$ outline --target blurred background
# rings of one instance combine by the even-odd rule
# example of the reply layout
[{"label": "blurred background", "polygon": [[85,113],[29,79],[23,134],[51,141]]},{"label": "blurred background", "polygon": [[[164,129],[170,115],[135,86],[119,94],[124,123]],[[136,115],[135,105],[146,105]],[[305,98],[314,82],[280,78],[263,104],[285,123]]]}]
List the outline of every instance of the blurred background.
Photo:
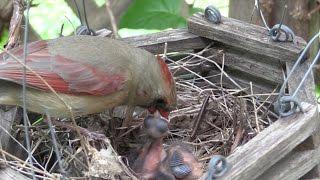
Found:
[{"label": "blurred background", "polygon": [[[198,11],[203,11],[204,8],[211,4],[212,4],[219,8],[224,16],[228,16],[228,10],[229,0],[141,0],[109,0],[110,5],[116,19],[119,29],[118,33],[121,37],[125,37],[157,32],[168,29],[186,27],[186,18],[190,15]],[[32,28],[32,39],[50,39],[58,37],[61,29],[62,24],[64,24],[63,35],[69,35],[73,33],[74,29],[80,25],[80,21],[77,13],[77,9],[74,0],[32,0],[33,7],[30,10],[30,24]],[[111,29],[110,22],[105,6],[106,0],[84,0],[86,8],[88,22],[91,28],[97,30],[103,28]],[[7,42],[8,34],[8,24],[10,20],[10,16],[0,19],[0,45],[2,46]],[[8,4],[12,4],[11,0],[1,0],[0,5],[0,17],[6,16],[4,12],[11,11]],[[81,13],[83,12],[82,0],[76,0]],[[4,7],[9,9],[6,11],[2,11],[3,6]]]}]

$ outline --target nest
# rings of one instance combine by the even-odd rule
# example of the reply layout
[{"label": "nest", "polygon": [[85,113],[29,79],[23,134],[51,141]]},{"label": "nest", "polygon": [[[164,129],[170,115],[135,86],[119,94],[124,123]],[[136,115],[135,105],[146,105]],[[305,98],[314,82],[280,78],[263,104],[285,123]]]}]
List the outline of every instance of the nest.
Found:
[{"label": "nest", "polygon": [[[271,124],[278,118],[270,109],[274,93],[269,91],[262,94],[254,94],[252,82],[248,87],[239,86],[224,70],[225,66],[214,63],[213,58],[221,58],[224,63],[223,51],[219,57],[213,57],[207,54],[209,47],[197,53],[176,53],[167,55],[169,67],[175,78],[178,98],[178,107],[170,114],[170,131],[164,142],[166,147],[174,143],[182,143],[190,147],[199,161],[203,164],[205,170],[208,162],[212,156],[218,154],[227,156]],[[67,119],[59,120],[60,124],[53,120],[56,129],[48,128],[47,124],[35,117],[32,118],[39,121],[32,125],[30,129],[34,168],[38,178],[49,179],[56,179],[62,175],[69,177],[93,177],[109,179],[117,179],[127,177],[134,177],[134,173],[130,169],[130,165],[137,156],[135,149],[142,146],[146,137],[142,127],[143,119],[146,115],[145,110],[137,108],[134,113],[134,118],[129,128],[121,128],[121,123],[125,117],[125,107],[119,107],[105,112],[76,119],[78,125],[83,128],[66,127],[62,128],[61,123],[72,122]],[[24,149],[20,155],[15,157],[2,150],[3,157],[0,161],[26,175],[30,175],[30,163],[20,160],[27,157]],[[14,126],[16,141],[23,142],[24,137],[23,128],[20,124]],[[93,140],[96,134],[103,134],[107,137],[102,140]],[[78,133],[90,135],[85,138],[79,137]],[[15,144],[14,146],[21,150],[20,145]],[[59,150],[58,157],[55,153],[55,150]],[[63,170],[58,167],[62,166]]]}]

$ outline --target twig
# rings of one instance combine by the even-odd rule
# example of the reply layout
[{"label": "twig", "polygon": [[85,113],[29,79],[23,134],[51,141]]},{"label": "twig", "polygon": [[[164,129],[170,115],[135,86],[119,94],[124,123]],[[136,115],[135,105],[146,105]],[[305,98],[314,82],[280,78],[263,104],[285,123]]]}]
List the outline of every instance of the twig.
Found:
[{"label": "twig", "polygon": [[106,12],[108,13],[110,20],[111,25],[113,30],[113,35],[114,33],[115,38],[119,38],[118,32],[117,25],[115,18],[115,17],[111,8],[109,0],[105,0],[106,8]]},{"label": "twig", "polygon": [[[35,167],[28,164],[27,165],[31,167],[26,167],[22,165],[18,164],[16,165],[23,168],[31,169],[38,173],[46,175],[46,176],[54,179],[54,176],[49,173],[46,172],[48,171],[43,171]],[[4,149],[0,149],[0,153],[1,153],[9,157],[22,164],[24,164],[24,161],[3,150]]]},{"label": "twig", "polygon": [[[8,135],[9,135],[12,140],[18,145],[26,152],[28,152],[28,150],[17,140],[15,140],[17,139],[13,137],[6,129],[1,126],[0,125],[0,129],[2,129],[1,133],[2,132],[4,132]],[[39,163],[36,159],[32,156],[33,161],[40,167],[42,168],[42,170],[46,171]]]},{"label": "twig", "polygon": [[13,14],[10,22],[9,35],[9,40],[5,49],[8,50],[9,50],[17,46],[19,41],[21,37],[21,26],[23,17],[24,7],[23,0],[13,0]]},{"label": "twig", "polygon": [[201,146],[208,143],[220,143],[225,141],[221,140],[211,139],[213,140],[210,140],[198,143],[191,142],[185,141],[182,142],[188,144],[195,146]]},{"label": "twig", "polygon": [[210,95],[207,95],[207,96],[203,102],[203,104],[197,117],[196,121],[194,121],[193,127],[194,127],[191,134],[191,140],[195,138],[197,131],[203,119],[204,114],[210,98]]},{"label": "twig", "polygon": [[[258,134],[259,132],[260,134],[260,130],[258,117],[257,112],[256,101],[254,97],[252,97],[252,99],[254,110],[255,120]],[[251,93],[253,96],[253,89],[252,82],[250,82],[250,87]]]},{"label": "twig", "polygon": [[241,126],[237,128],[236,135],[234,139],[234,141],[230,149],[230,153],[233,153],[234,151],[238,146],[243,136],[244,131],[242,127],[243,126]]},{"label": "twig", "polygon": [[[99,134],[94,132],[90,132],[90,131],[84,128],[78,126],[79,130],[81,134],[91,138],[94,140],[98,140],[106,138],[104,134]],[[69,129],[73,131],[76,131],[76,127],[71,124],[63,122],[62,122],[52,119],[51,121],[53,125]],[[46,122],[49,123],[50,123],[50,120],[49,119],[45,119]]]},{"label": "twig", "polygon": [[46,118],[49,126],[52,142],[53,146],[56,156],[60,170],[62,175],[65,176],[66,174],[65,170],[64,170],[62,161],[60,152],[58,146],[58,145],[56,137],[55,128],[53,127],[51,118],[49,114],[47,112],[46,114]]},{"label": "twig", "polygon": [[[33,180],[35,180],[36,179],[34,170],[33,169],[33,164],[31,148],[30,137],[29,132],[29,128],[28,128],[30,124],[27,113],[26,106],[26,69],[27,68],[23,67],[23,72],[22,91],[23,111],[23,120],[25,135],[26,144],[28,152],[28,159],[30,164],[32,168],[31,172]],[[28,47],[27,45],[29,37],[29,15],[30,1],[28,0],[26,0],[26,6],[25,25],[24,33],[23,52],[23,64],[26,65],[26,63],[28,52]],[[19,2],[22,4],[23,4],[23,2]]]}]

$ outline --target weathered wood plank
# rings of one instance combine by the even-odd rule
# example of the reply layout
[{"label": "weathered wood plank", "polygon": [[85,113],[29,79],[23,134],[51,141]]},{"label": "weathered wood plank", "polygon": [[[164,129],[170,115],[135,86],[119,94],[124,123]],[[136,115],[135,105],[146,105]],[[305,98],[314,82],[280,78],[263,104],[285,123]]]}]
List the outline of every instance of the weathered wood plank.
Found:
[{"label": "weathered wood plank", "polygon": [[[310,73],[307,79],[304,83],[303,85],[298,92],[297,96],[296,98],[301,101],[307,102],[313,104],[317,104],[316,100],[315,91],[315,87],[314,78],[312,74],[313,73]],[[291,93],[293,93],[296,89],[296,88],[300,83],[302,79],[302,78],[309,67],[310,63],[311,60],[307,60],[306,62],[298,66],[288,83],[289,91]],[[287,75],[291,70],[293,65],[293,61],[292,63],[287,62],[289,63],[286,63]]]},{"label": "weathered wood plank", "polygon": [[31,180],[31,179],[27,177],[12,169],[8,167],[7,168],[1,169],[0,170],[0,179],[3,180]]},{"label": "weathered wood plank", "polygon": [[[243,73],[236,72],[228,70],[225,69],[225,72],[237,83],[242,87],[240,88],[247,88],[247,92],[250,93],[250,82],[252,82],[253,86],[253,92],[256,94],[261,93],[259,94],[271,93],[276,87],[276,85],[273,85],[255,77],[247,77],[249,76],[243,77]],[[228,78],[224,76],[223,77],[222,81],[225,88],[231,88],[238,89],[238,87],[232,83],[232,81]],[[221,80],[221,77],[219,76],[214,76],[207,79],[211,81],[212,82],[214,82],[219,84]],[[215,75],[220,73],[220,71],[216,70],[212,70],[210,73],[210,75]]]},{"label": "weathered wood plank", "polygon": [[228,161],[232,166],[231,170],[221,179],[254,179],[258,177],[273,165],[288,154],[299,144],[311,135],[319,125],[317,109],[317,106],[311,105],[303,102],[303,108],[305,109],[305,113],[300,113],[286,118],[280,119],[237,150],[227,158]]},{"label": "weathered wood plank", "polygon": [[277,179],[286,180],[298,179],[304,175],[308,172],[320,162],[320,148],[318,148],[314,150],[298,151],[293,151],[290,153],[284,158],[276,164],[274,165],[263,174],[259,177],[256,179],[263,180],[279,180]]},{"label": "weathered wood plank", "polygon": [[[269,81],[274,83],[275,84],[282,83],[283,81],[283,74],[282,72],[280,63],[275,62],[274,64],[266,63],[268,59],[264,59],[262,60],[266,62],[263,62],[258,59],[260,57],[250,57],[250,55],[244,53],[231,48],[227,48],[219,46],[218,47],[214,45],[211,50],[209,50],[206,54],[210,54],[213,60],[220,64],[222,64],[223,58],[223,54],[225,54],[224,63],[228,68],[229,69],[234,69],[240,71],[245,72],[253,76],[254,77],[258,77]],[[262,58],[261,56],[260,59]]]},{"label": "weathered wood plank", "polygon": [[[298,92],[296,97],[299,101],[306,102],[316,105],[318,103],[317,102],[315,94],[315,86],[314,77],[312,73],[311,72],[301,88]],[[289,90],[290,94],[292,94],[300,83],[302,78],[309,67],[310,63],[310,59],[304,63],[298,66],[298,69],[296,69],[291,79],[289,80],[288,85]],[[313,149],[319,148],[320,146],[320,131],[316,131],[309,139],[311,140],[305,142],[300,145],[300,150]],[[320,167],[318,166],[312,170],[312,177],[319,177],[320,173]],[[286,64],[288,74],[291,70],[294,62],[288,62]]]},{"label": "weathered wood plank", "polygon": [[207,46],[210,41],[206,39],[193,34],[189,33],[187,29],[176,29],[172,30],[169,30],[157,33],[132,37],[131,37],[120,39],[136,47],[139,47],[145,49],[150,52],[156,54],[160,54],[164,52],[164,43],[166,42],[168,43],[167,52],[176,52],[195,49],[201,49]]},{"label": "weathered wood plank", "polygon": [[9,147],[8,146],[10,138],[10,135],[5,132],[5,130],[9,132],[10,134],[12,125],[14,122],[17,110],[17,107],[13,107],[7,111],[1,106],[0,107],[0,148],[6,150],[8,150]]},{"label": "weathered wood plank", "polygon": [[224,44],[248,51],[252,53],[264,55],[268,56],[274,59],[278,59],[282,61],[291,61],[295,60],[305,45],[305,41],[301,38],[297,36],[297,46],[292,43],[284,43],[274,42],[270,40],[266,30],[260,26],[254,25],[230,18],[222,17],[222,23],[217,25],[211,23],[205,20],[202,13],[198,13],[188,19],[188,28],[190,32],[200,36],[215,40]]}]

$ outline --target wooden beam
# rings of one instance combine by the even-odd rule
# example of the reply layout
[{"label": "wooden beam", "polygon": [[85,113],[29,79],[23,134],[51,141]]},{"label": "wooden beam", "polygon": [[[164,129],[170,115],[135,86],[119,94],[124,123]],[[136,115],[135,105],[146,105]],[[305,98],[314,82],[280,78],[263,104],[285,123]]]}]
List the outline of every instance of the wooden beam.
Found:
[{"label": "wooden beam", "polygon": [[260,180],[268,180],[289,179],[298,179],[304,175],[316,166],[320,161],[320,148],[318,148],[314,150],[298,151],[293,151],[290,153],[284,158],[281,161],[274,165],[258,178]]},{"label": "wooden beam", "polygon": [[[231,164],[232,168],[230,170],[222,179],[256,179],[273,165],[288,154],[298,145],[311,135],[319,125],[317,109],[317,106],[312,105],[305,103],[302,104],[305,113],[299,113],[286,118],[280,119],[260,133],[255,137],[237,150],[226,159]],[[300,166],[298,163],[296,166]]]},{"label": "wooden beam", "polygon": [[[256,94],[262,93],[260,94],[271,93],[276,87],[276,85],[273,85],[262,80],[257,78],[245,76],[247,77],[245,77],[241,76],[244,74],[230,70],[225,69],[225,72],[237,83],[242,87],[240,88],[247,88],[246,92],[250,95],[250,82],[252,82],[253,86],[253,92]],[[227,88],[234,89],[232,88],[237,89],[239,88],[237,86],[233,84],[231,80],[225,76],[224,75],[222,81],[224,86]],[[219,84],[221,80],[221,76],[215,76],[208,78],[209,81]],[[216,75],[222,72],[220,71],[216,69],[217,70],[212,70],[209,75]],[[262,100],[265,97],[261,97]]]},{"label": "wooden beam", "polygon": [[261,57],[250,57],[250,54],[246,54],[245,52],[236,50],[237,49],[223,47],[214,45],[209,51],[204,54],[210,55],[215,62],[222,64],[223,58],[223,53],[225,56],[224,61],[224,65],[229,69],[237,70],[248,74],[255,78],[257,77],[268,81],[274,84],[283,83],[283,74],[281,70],[281,66],[279,62],[273,63],[274,64],[268,63],[268,59]]},{"label": "wooden beam", "polygon": [[[10,134],[7,134],[10,133],[11,133],[12,125],[14,122],[16,116],[17,108],[18,107],[12,107],[8,110],[3,110],[5,109],[2,105],[0,108],[0,148],[6,150],[10,149],[9,148],[8,146],[10,141]],[[5,130],[8,132],[8,133],[5,132]]]},{"label": "wooden beam", "polygon": [[217,41],[226,45],[234,47],[256,54],[270,57],[272,59],[277,59],[286,62],[295,61],[301,51],[304,47],[306,43],[301,37],[297,37],[297,46],[290,42],[284,43],[274,42],[270,40],[266,29],[260,26],[254,25],[230,18],[222,17],[222,23],[217,25],[209,22],[204,18],[202,13],[197,13],[188,19],[188,28],[191,33]]},{"label": "wooden beam", "polygon": [[[297,99],[301,102],[307,102],[311,104],[317,105],[317,102],[315,94],[315,86],[314,77],[312,73],[311,72],[308,76],[308,77],[297,94]],[[296,89],[300,83],[305,73],[309,67],[311,62],[310,58],[309,60],[308,60],[304,63],[298,66],[296,70],[294,72],[292,77],[289,81],[288,83],[289,93],[292,94]],[[300,150],[302,151],[310,149],[315,149],[320,147],[320,131],[316,131],[311,137],[310,136],[308,141],[303,142],[300,146]],[[317,166],[309,173],[313,175],[307,175],[310,177],[319,177],[320,173],[320,166]],[[291,62],[286,63],[287,72],[288,73],[292,70],[293,62]]]},{"label": "wooden beam", "polygon": [[197,49],[201,49],[207,46],[210,41],[204,38],[202,38],[196,35],[189,33],[187,29],[175,29],[173,30],[169,30],[157,33],[132,37],[131,37],[120,39],[136,47],[139,47],[145,49],[150,52],[156,54],[160,54],[164,52],[164,43],[167,42],[168,44],[167,52],[177,52],[181,51]]},{"label": "wooden beam", "polygon": [[8,167],[7,168],[1,169],[0,170],[0,174],[1,180],[31,180],[31,179],[27,177],[12,169]]}]

